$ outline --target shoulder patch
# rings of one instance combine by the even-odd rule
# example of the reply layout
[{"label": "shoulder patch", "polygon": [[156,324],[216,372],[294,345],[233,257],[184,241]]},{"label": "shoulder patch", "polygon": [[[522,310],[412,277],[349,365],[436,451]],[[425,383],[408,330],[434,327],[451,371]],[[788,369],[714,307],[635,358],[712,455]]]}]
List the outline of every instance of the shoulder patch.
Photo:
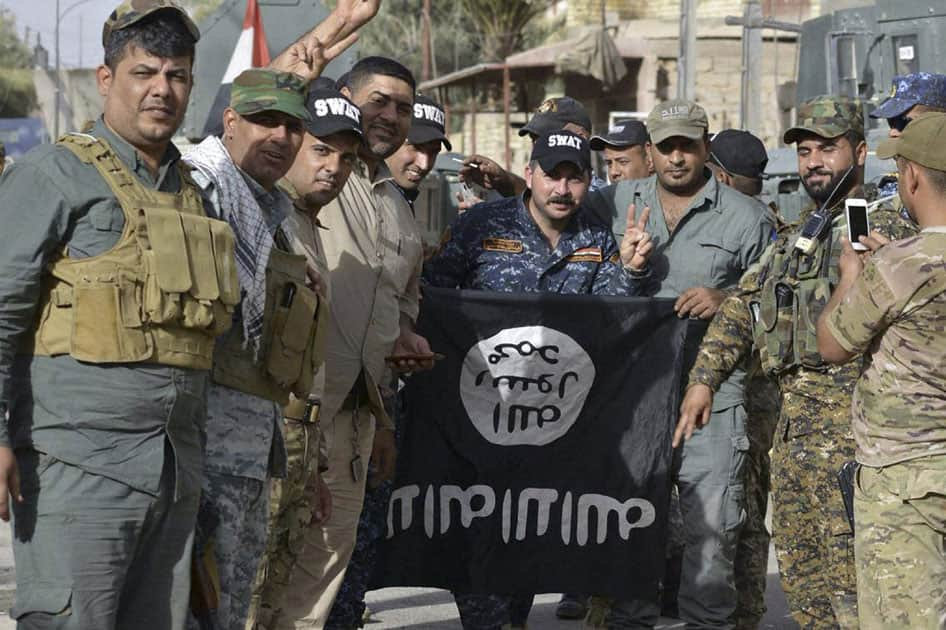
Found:
[{"label": "shoulder patch", "polygon": [[598,263],[603,262],[603,255],[602,250],[598,247],[584,247],[576,250],[564,259],[568,262],[594,262]]},{"label": "shoulder patch", "polygon": [[487,251],[492,251],[512,253],[521,253],[523,250],[523,245],[521,241],[501,238],[485,238],[482,242],[483,249]]}]

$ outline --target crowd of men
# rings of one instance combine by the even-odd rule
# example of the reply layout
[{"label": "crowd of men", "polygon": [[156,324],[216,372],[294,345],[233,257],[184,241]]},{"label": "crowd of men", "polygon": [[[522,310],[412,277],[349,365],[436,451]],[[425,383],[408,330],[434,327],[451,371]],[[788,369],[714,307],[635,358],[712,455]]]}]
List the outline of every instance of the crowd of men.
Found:
[{"label": "crowd of men", "polygon": [[[246,70],[235,79],[221,129],[182,156],[171,141],[188,103],[198,28],[173,0],[124,0],[103,25],[104,64],[96,71],[105,113],[88,128],[33,150],[2,173],[0,186],[0,518],[12,521],[18,592],[11,614],[24,629],[359,628],[396,460],[397,376],[432,368],[436,354],[415,330],[423,286],[500,291],[671,298],[678,317],[710,321],[688,378],[673,439],[673,505],[662,591],[634,601],[566,593],[557,614],[606,629],[654,627],[663,612],[695,628],[756,628],[765,614],[769,494],[781,580],[793,618],[804,628],[944,628],[946,612],[946,77],[921,73],[895,78],[893,95],[871,113],[891,127],[876,155],[896,160],[900,194],[875,200],[863,176],[868,153],[862,103],[829,95],[803,103],[783,139],[797,151],[799,176],[811,202],[794,224],[758,200],[767,157],[761,140],[742,130],[711,131],[705,108],[687,99],[658,103],[645,122],[626,120],[595,136],[585,107],[570,97],[547,100],[520,131],[533,145],[521,178],[481,154],[466,157],[460,176],[490,193],[490,201],[465,204],[434,253],[427,257],[412,212],[418,189],[448,142],[443,108],[417,92],[412,73],[392,58],[364,56],[338,82],[319,77],[378,10],[379,0],[339,0],[333,12],[264,68]],[[525,628],[532,596],[455,592],[464,629]],[[846,238],[845,200],[868,199],[871,233],[853,244]],[[853,503],[846,503],[838,473],[850,470]],[[594,174],[593,151],[601,152],[608,182]]]}]

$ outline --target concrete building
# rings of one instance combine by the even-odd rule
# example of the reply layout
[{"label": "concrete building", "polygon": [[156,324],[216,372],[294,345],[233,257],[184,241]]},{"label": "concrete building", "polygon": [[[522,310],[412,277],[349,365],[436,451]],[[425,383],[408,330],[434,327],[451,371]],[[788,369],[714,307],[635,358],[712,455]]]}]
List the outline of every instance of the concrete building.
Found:
[{"label": "concrete building", "polygon": [[[553,33],[546,44],[508,57],[504,62],[473,66],[422,84],[421,89],[445,102],[452,115],[451,139],[457,152],[488,154],[502,163],[507,159],[506,140],[509,136],[508,163],[517,172],[526,161],[530,145],[514,133],[507,134],[506,121],[521,124],[535,107],[549,97],[567,95],[581,100],[590,111],[596,130],[605,130],[612,112],[635,112],[643,116],[658,102],[677,95],[680,18],[680,0],[560,0],[550,9],[551,17],[564,18],[564,27]],[[742,16],[745,6],[744,0],[697,0],[697,29],[695,97],[709,113],[711,131],[740,126],[740,103],[742,72],[742,27],[725,25],[725,16]],[[761,126],[755,130],[769,146],[777,146],[780,132],[791,123],[797,60],[796,33],[768,29],[763,31]],[[573,70],[581,61],[574,58],[604,25],[627,72],[612,86]],[[763,16],[797,24],[826,11],[867,2],[857,0],[761,0]],[[509,113],[504,112],[504,94],[508,94]]]}]

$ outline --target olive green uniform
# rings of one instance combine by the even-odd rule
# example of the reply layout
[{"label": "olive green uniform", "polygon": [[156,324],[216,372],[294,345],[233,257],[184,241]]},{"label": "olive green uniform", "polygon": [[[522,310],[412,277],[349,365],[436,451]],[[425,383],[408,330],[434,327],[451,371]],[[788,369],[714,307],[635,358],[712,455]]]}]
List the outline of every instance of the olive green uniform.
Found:
[{"label": "olive green uniform", "polygon": [[[0,401],[10,400],[9,438],[6,423],[0,423],[0,443],[14,446],[21,472],[24,503],[14,503],[14,548],[18,587],[12,614],[22,627],[93,628],[135,627],[160,629],[183,626],[189,593],[191,547],[200,486],[202,429],[214,324],[209,321],[202,354],[174,365],[156,360],[152,325],[160,318],[154,308],[159,301],[171,309],[172,293],[154,285],[147,298],[128,290],[134,269],[83,277],[72,284],[50,279],[55,263],[77,266],[113,258],[118,245],[143,234],[144,223],[129,224],[119,198],[94,163],[110,164],[111,176],[125,180],[155,230],[182,224],[183,213],[166,207],[151,212],[150,203],[190,205],[189,225],[206,226],[196,189],[186,181],[176,148],[169,146],[154,177],[135,149],[99,120],[88,135],[72,138],[90,151],[77,153],[61,144],[41,146],[28,154],[0,177],[0,268]],[[187,249],[156,265],[146,279],[168,279],[161,270],[172,271],[181,286],[173,300],[180,305],[194,296]],[[231,313],[216,299],[206,301],[221,306],[217,317],[202,313],[226,329]],[[178,232],[187,245],[211,246],[207,240]],[[214,257],[193,262],[214,274]],[[218,236],[231,239],[228,265],[232,265],[232,235],[224,224]],[[141,255],[152,261],[163,252],[147,250]],[[113,359],[138,354],[140,361]],[[87,318],[83,303],[96,309]],[[46,325],[54,319],[64,322],[58,326]]]}]

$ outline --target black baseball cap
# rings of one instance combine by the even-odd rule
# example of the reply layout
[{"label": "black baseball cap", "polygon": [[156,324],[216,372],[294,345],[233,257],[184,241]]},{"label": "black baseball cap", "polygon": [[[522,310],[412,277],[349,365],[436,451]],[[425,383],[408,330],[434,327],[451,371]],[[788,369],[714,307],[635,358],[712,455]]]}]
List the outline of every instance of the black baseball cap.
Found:
[{"label": "black baseball cap", "polygon": [[421,144],[435,140],[440,140],[448,151],[452,151],[452,146],[445,133],[445,113],[442,107],[433,100],[422,95],[417,95],[414,102],[412,123],[406,140],[414,145]]},{"label": "black baseball cap", "polygon": [[348,131],[357,135],[359,139],[363,138],[360,109],[340,92],[333,88],[321,86],[314,84],[306,100],[306,108],[309,114],[310,120],[305,123],[306,131],[316,137],[325,137],[335,133]]},{"label": "black baseball cap", "polygon": [[591,163],[590,149],[588,141],[572,131],[556,130],[540,135],[533,145],[530,161],[536,161],[545,173],[549,173],[562,163],[566,162],[574,164],[583,171],[591,171]]},{"label": "black baseball cap", "polygon": [[623,148],[638,145],[645,145],[649,140],[646,127],[642,122],[632,119],[618,120],[611,126],[606,134],[593,136],[590,140],[590,149],[596,151],[600,151],[607,147]]},{"label": "black baseball cap", "polygon": [[754,179],[761,179],[768,161],[768,157],[764,144],[759,138],[747,131],[732,129],[726,129],[715,134],[710,143],[710,161],[716,164],[730,174],[739,175]]},{"label": "black baseball cap", "polygon": [[530,121],[517,132],[520,137],[528,134],[541,135],[548,132],[562,130],[567,124],[572,123],[582,126],[590,132],[592,128],[591,119],[584,107],[579,101],[567,96],[547,100],[538,107]]}]

